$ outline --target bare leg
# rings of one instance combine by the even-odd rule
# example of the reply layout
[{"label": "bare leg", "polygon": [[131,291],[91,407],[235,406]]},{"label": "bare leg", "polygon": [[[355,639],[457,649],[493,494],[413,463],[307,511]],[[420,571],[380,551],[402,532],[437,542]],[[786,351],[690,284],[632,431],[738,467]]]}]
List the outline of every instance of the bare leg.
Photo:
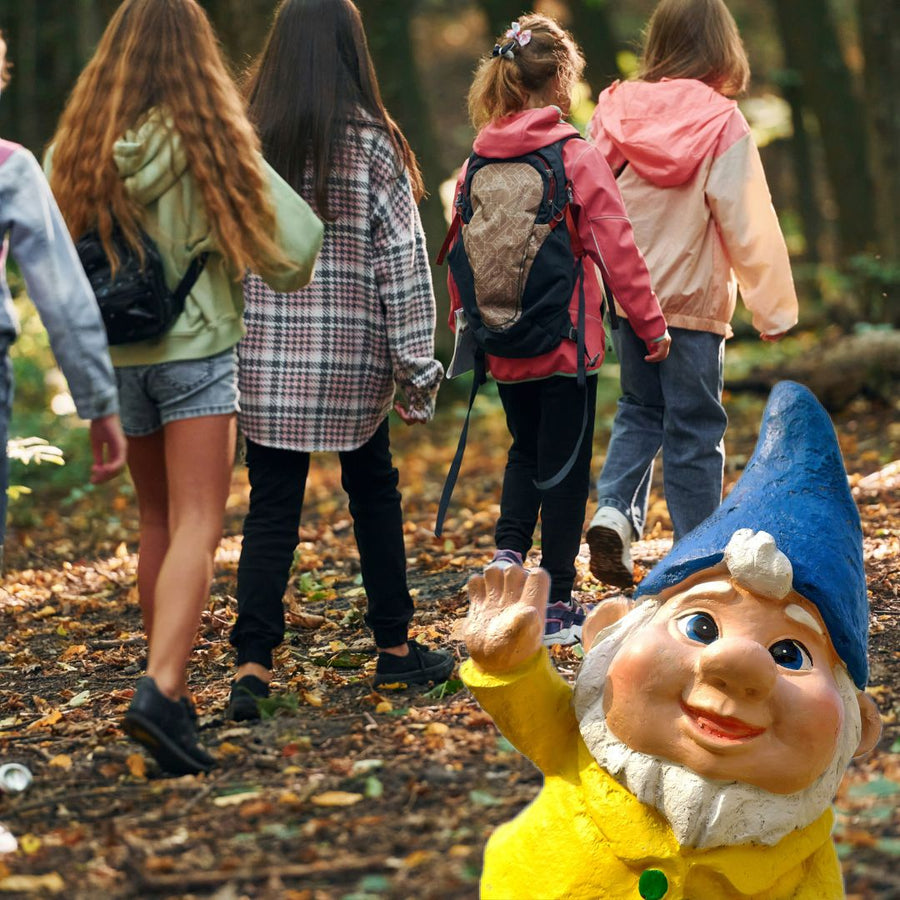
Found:
[{"label": "bare leg", "polygon": [[252,675],[258,678],[265,683],[269,684],[272,678],[272,671],[259,663],[247,662],[238,667],[235,677],[237,681],[248,675]]},{"label": "bare leg", "polygon": [[168,508],[168,492],[165,461],[165,446],[163,429],[150,435],[128,438],[128,465],[136,489],[139,507],[140,532],[137,580],[139,599],[145,632],[149,639],[152,632],[154,616],[154,599],[157,579],[169,545]]},{"label": "bare leg", "polygon": [[201,417],[176,421],[165,426],[165,471],[167,476],[169,545],[156,580],[153,608],[154,612],[147,673],[170,700],[186,694],[186,666],[195,637],[201,613],[207,601],[212,577],[214,556],[222,531],[222,520],[231,480],[236,430],[236,418],[233,414]]}]

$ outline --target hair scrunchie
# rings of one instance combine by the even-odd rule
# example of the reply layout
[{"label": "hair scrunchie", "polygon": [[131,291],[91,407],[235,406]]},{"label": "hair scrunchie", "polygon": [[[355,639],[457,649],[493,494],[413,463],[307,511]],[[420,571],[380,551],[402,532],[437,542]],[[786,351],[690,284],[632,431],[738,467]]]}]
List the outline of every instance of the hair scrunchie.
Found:
[{"label": "hair scrunchie", "polygon": [[523,47],[529,43],[532,35],[531,30],[522,30],[519,21],[513,21],[510,28],[505,34],[506,41],[502,44],[499,43],[495,44],[492,53],[492,57],[502,57],[510,60],[514,59],[514,53],[513,51],[516,46]]}]

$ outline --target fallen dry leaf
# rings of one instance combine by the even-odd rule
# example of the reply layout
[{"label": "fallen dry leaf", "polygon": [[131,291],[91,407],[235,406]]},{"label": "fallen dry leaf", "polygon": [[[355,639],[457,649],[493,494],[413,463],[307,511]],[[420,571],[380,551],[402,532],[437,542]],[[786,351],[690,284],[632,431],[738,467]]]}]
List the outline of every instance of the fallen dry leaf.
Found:
[{"label": "fallen dry leaf", "polygon": [[129,771],[132,776],[139,779],[146,779],[146,759],[142,754],[134,753],[128,756],[126,760],[126,764]]},{"label": "fallen dry leaf", "polygon": [[35,730],[40,728],[49,727],[59,722],[62,717],[62,712],[57,709],[40,719],[28,725],[26,730]]},{"label": "fallen dry leaf", "polygon": [[57,894],[65,890],[65,883],[59,874],[54,872],[41,875],[10,875],[0,880],[0,891],[8,893],[34,893],[46,891]]},{"label": "fallen dry leaf", "polygon": [[311,797],[311,802],[318,806],[329,807],[344,807],[353,805],[364,799],[363,794],[340,791],[328,791]]},{"label": "fallen dry leaf", "polygon": [[213,803],[218,807],[228,807],[242,804],[249,800],[254,799],[260,796],[261,791],[256,790],[238,793],[225,795],[214,798]]}]

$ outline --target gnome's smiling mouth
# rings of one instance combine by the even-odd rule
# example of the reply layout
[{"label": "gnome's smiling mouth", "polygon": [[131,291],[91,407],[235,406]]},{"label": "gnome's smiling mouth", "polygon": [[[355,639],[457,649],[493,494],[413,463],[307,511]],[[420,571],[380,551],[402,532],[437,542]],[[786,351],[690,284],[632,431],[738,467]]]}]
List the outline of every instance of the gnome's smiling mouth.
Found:
[{"label": "gnome's smiling mouth", "polygon": [[690,706],[682,702],[681,706],[682,710],[696,731],[705,737],[716,741],[735,742],[747,741],[759,736],[765,732],[765,728],[751,725],[738,718],[718,715],[709,711]]}]

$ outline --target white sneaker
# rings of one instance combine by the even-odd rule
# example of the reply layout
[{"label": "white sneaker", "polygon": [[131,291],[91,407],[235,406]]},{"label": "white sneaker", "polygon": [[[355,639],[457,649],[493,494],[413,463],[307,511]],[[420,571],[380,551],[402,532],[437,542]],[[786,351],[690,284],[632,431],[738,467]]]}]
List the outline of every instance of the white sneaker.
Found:
[{"label": "white sneaker", "polygon": [[590,552],[590,570],[601,582],[623,588],[632,587],[634,582],[633,567],[630,551],[630,545],[633,535],[632,525],[625,515],[614,507],[600,507],[591,521],[586,537]]}]

